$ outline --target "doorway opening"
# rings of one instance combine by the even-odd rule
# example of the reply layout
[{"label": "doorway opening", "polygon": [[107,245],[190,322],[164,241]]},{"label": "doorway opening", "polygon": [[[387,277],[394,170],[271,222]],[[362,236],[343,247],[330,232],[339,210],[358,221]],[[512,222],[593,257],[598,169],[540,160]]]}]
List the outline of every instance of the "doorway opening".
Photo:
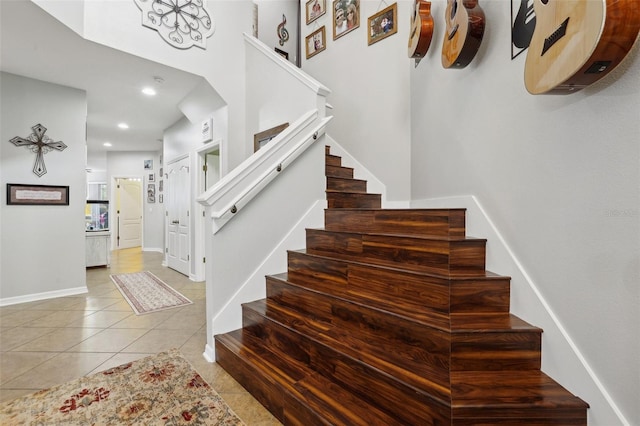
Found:
[{"label": "doorway opening", "polygon": [[142,179],[138,177],[119,177],[114,179],[114,193],[115,197],[114,210],[116,219],[114,225],[115,236],[114,243],[115,249],[120,249],[138,247],[142,246],[142,228],[143,222],[142,212],[143,206]]}]

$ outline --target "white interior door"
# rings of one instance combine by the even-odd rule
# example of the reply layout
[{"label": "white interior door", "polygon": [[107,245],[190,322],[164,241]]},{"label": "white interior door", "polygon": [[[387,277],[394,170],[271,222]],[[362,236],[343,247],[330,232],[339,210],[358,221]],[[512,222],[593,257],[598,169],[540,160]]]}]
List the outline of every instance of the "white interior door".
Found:
[{"label": "white interior door", "polygon": [[121,249],[142,246],[142,185],[140,179],[118,178],[116,181],[117,185],[116,190],[116,211],[117,217],[116,230],[117,234],[116,241],[116,248]]},{"label": "white interior door", "polygon": [[184,159],[168,164],[167,168],[166,183],[166,196],[165,200],[167,215],[167,265],[171,268],[188,276],[190,271],[190,219],[189,215],[190,197],[189,157]]}]

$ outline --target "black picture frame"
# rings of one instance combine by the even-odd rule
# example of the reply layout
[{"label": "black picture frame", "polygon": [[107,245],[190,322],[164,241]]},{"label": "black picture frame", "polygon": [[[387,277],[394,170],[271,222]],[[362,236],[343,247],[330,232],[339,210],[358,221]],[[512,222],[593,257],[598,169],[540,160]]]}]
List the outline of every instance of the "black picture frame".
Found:
[{"label": "black picture frame", "polygon": [[40,205],[69,206],[69,186],[38,185],[32,184],[17,184],[7,183],[6,190],[6,199],[7,205]]}]

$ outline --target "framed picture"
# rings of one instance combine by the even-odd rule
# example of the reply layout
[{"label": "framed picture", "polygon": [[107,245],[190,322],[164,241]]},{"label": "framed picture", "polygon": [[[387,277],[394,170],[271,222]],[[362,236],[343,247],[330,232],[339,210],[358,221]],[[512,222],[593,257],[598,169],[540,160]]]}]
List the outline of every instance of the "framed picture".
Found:
[{"label": "framed picture", "polygon": [[147,185],[147,202],[150,203],[155,203],[155,197],[156,193],[155,184],[153,183],[151,183]]},{"label": "framed picture", "polygon": [[306,37],[306,58],[308,59],[314,56],[322,51],[326,49],[326,35],[325,26],[322,26],[321,28],[315,31]]},{"label": "framed picture", "polygon": [[326,0],[309,0],[306,4],[306,23],[307,25],[314,21],[326,13]]},{"label": "framed picture", "polygon": [[158,201],[159,199],[159,203],[163,203],[163,194],[159,194]]},{"label": "framed picture", "polygon": [[153,170],[153,160],[149,159],[151,160],[144,160],[144,169],[147,170]]},{"label": "framed picture", "polygon": [[360,0],[333,0],[333,39],[335,40],[359,27],[360,17]]},{"label": "framed picture", "polygon": [[395,3],[390,6],[380,11],[368,18],[368,26],[369,30],[368,35],[368,45],[375,43],[387,37],[397,33],[397,3]]},{"label": "framed picture", "polygon": [[156,174],[152,173],[148,175],[148,181],[151,182],[155,181],[155,175]]},{"label": "framed picture", "polygon": [[274,138],[285,129],[289,126],[289,123],[284,123],[282,124],[258,133],[254,135],[254,152],[258,151],[261,148],[267,143]]},{"label": "framed picture", "polygon": [[69,205],[69,186],[30,185],[26,184],[11,184],[7,183],[7,205]]}]

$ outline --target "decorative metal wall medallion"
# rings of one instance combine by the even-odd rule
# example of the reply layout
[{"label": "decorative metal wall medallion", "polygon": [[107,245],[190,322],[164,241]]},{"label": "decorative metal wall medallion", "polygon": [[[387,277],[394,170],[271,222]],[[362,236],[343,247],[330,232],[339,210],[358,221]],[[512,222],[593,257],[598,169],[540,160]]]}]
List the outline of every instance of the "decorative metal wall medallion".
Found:
[{"label": "decorative metal wall medallion", "polygon": [[164,40],[175,48],[186,49],[195,46],[205,49],[207,38],[214,34],[215,28],[214,22],[204,4],[205,0],[133,0],[142,13],[142,25],[157,31]]},{"label": "decorative metal wall medallion", "polygon": [[32,128],[33,132],[26,138],[16,136],[9,141],[16,146],[24,146],[36,154],[36,158],[33,171],[38,177],[41,177],[47,173],[43,155],[54,149],[62,152],[68,146],[61,141],[56,141],[45,135],[47,128],[39,124],[34,125]]}]

